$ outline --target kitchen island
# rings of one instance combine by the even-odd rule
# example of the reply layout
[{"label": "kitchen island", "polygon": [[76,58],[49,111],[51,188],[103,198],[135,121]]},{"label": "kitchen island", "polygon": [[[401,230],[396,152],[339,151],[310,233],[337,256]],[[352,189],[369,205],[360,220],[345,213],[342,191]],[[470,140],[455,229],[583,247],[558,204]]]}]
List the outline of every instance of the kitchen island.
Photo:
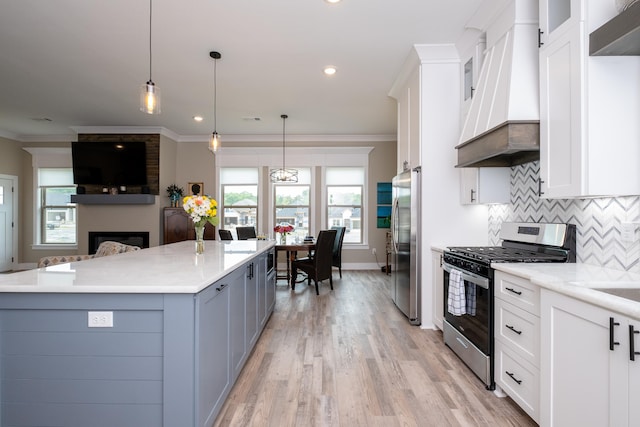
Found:
[{"label": "kitchen island", "polygon": [[27,426],[211,426],[224,401],[271,314],[275,303],[275,272],[269,259],[273,257],[273,241],[207,241],[205,254],[195,256],[193,240],[127,253],[0,276],[0,424]]}]

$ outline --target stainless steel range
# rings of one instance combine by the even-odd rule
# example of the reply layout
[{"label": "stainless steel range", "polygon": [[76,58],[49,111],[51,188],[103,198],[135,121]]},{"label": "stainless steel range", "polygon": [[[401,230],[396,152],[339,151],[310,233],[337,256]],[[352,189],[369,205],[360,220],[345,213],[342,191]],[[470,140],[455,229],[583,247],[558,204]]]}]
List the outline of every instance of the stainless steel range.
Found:
[{"label": "stainless steel range", "polygon": [[576,262],[576,232],[575,225],[569,224],[534,223],[503,223],[500,232],[501,246],[489,247],[449,247],[444,252],[443,258],[444,280],[444,322],[443,331],[445,344],[453,350],[491,390],[495,389],[493,368],[494,340],[494,271],[491,267],[491,263],[515,262]]}]

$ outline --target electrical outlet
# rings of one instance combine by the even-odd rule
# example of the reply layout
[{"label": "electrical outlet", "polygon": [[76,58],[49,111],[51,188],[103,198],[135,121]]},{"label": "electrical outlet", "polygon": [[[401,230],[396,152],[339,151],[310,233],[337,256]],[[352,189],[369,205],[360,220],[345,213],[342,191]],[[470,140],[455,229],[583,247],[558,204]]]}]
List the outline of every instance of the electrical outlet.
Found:
[{"label": "electrical outlet", "polygon": [[376,255],[376,248],[372,248],[372,254],[375,255]]},{"label": "electrical outlet", "polygon": [[88,311],[88,327],[93,328],[102,328],[113,327],[113,312],[109,311]]},{"label": "electrical outlet", "polygon": [[636,240],[635,236],[636,232],[637,224],[629,222],[621,223],[621,238],[622,242],[628,243],[632,243]]}]

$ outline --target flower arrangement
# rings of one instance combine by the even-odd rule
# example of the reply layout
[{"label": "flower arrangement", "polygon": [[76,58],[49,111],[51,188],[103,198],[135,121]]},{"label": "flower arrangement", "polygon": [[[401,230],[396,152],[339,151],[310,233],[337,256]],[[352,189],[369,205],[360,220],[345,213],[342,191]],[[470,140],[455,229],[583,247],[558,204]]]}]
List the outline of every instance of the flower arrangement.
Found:
[{"label": "flower arrangement", "polygon": [[280,223],[282,224],[277,224],[274,228],[275,233],[280,233],[280,243],[282,244],[286,244],[287,234],[293,231],[294,231],[294,226],[290,224],[286,223]]},{"label": "flower arrangement", "polygon": [[294,231],[294,226],[291,225],[287,223],[282,223],[284,224],[279,224],[274,227],[274,232],[280,233],[287,234]]},{"label": "flower arrangement", "polygon": [[183,208],[190,216],[193,221],[196,228],[203,227],[208,222],[215,226],[217,226],[219,222],[219,218],[217,216],[217,202],[212,198],[202,195],[204,196],[186,196],[183,200]]}]

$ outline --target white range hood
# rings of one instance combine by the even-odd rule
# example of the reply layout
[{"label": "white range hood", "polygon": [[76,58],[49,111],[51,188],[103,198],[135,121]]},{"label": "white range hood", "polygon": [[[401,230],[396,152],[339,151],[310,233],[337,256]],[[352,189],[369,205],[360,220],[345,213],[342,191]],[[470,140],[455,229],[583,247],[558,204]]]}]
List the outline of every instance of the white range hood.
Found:
[{"label": "white range hood", "polygon": [[462,129],[458,151],[458,167],[498,167],[511,166],[539,159],[539,95],[538,50],[538,2],[534,0],[513,0],[486,30],[488,48],[486,53],[473,99]]}]

